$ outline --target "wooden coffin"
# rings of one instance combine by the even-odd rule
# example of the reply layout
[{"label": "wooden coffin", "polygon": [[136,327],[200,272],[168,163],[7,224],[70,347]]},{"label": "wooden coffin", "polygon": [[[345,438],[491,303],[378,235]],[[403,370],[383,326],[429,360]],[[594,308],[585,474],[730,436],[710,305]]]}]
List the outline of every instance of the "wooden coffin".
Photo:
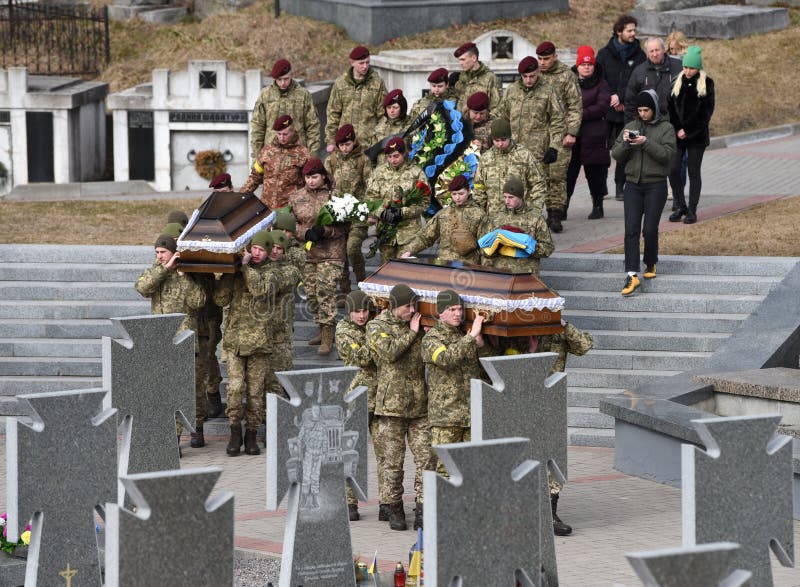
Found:
[{"label": "wooden coffin", "polygon": [[222,192],[214,191],[192,215],[186,229],[177,242],[180,259],[177,268],[182,271],[191,272],[234,273],[239,264],[240,253],[246,246],[253,234],[268,224],[268,209],[253,193]]},{"label": "wooden coffin", "polygon": [[510,337],[562,333],[561,314],[565,300],[550,289],[537,277],[529,273],[515,273],[505,270],[456,262],[415,259],[395,259],[388,262],[358,285],[373,298],[378,307],[388,307],[388,292],[394,285],[405,283],[421,296],[417,309],[422,315],[422,324],[432,326],[437,319],[436,306],[436,296],[441,290],[452,289],[465,299],[465,327],[469,327],[477,311],[487,317],[482,332],[491,335]]}]

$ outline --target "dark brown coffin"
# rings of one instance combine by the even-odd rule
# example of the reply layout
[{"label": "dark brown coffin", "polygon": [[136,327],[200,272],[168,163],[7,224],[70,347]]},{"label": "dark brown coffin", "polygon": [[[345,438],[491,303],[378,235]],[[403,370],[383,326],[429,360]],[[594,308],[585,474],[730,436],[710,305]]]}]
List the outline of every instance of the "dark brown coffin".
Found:
[{"label": "dark brown coffin", "polygon": [[[389,261],[374,273],[365,279],[361,288],[372,296],[379,307],[388,307],[388,292],[376,293],[374,286],[393,286],[403,282],[413,289],[432,292],[451,289],[463,296],[479,296],[496,300],[521,300],[532,298],[552,299],[554,304],[563,305],[563,300],[537,277],[529,273],[515,273],[505,270],[454,262],[414,259],[397,259]],[[465,307],[465,324],[468,328],[475,316],[476,311],[489,316],[482,330],[486,334],[508,337],[562,333],[561,309],[543,309],[487,310],[485,306],[466,302]],[[435,298],[423,298],[418,303],[418,310],[422,315],[422,324],[432,326],[437,318]]]},{"label": "dark brown coffin", "polygon": [[265,218],[270,211],[253,193],[221,192],[215,191],[198,207],[196,219],[190,221],[189,229],[178,241],[178,249],[180,253],[180,261],[177,266],[180,271],[195,272],[231,273],[235,272],[240,260],[239,252],[243,249],[246,243],[229,252],[213,251],[221,245],[234,246],[236,240]]}]

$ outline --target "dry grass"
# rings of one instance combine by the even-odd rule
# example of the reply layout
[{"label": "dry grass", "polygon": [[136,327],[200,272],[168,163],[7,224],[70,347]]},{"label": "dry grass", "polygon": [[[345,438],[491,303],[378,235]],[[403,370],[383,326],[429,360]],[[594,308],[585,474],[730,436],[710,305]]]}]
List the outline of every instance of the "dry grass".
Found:
[{"label": "dry grass", "polygon": [[[189,59],[225,59],[236,70],[259,68],[267,70],[277,58],[289,56],[297,75],[313,81],[334,78],[347,67],[347,54],[354,43],[336,26],[286,14],[275,20],[272,2],[258,2],[236,13],[215,15],[202,21],[163,26],[134,21],[126,23],[114,22],[111,29],[112,62],[100,76],[116,91],[150,81],[152,68],[183,69]],[[793,27],[787,30],[730,41],[702,41],[705,68],[715,80],[717,89],[717,111],[712,122],[712,134],[720,135],[797,120],[796,102],[790,89],[800,85],[800,68],[791,65],[800,61],[800,9],[792,8],[790,12]],[[512,29],[536,43],[548,38],[560,46],[575,47],[586,43],[598,48],[607,42],[616,14],[633,8],[634,0],[571,0],[569,13],[548,15],[457,26],[396,39],[370,48],[375,52],[391,48],[403,49],[448,47],[495,28]]]},{"label": "dry grass", "polygon": [[[165,219],[169,212],[176,209],[184,210],[189,214],[200,204],[201,200],[176,199],[172,200],[153,200],[133,202],[90,201],[34,202],[0,202],[0,242],[11,244],[64,244],[151,245],[166,225]],[[43,227],[50,227],[43,233]]]}]

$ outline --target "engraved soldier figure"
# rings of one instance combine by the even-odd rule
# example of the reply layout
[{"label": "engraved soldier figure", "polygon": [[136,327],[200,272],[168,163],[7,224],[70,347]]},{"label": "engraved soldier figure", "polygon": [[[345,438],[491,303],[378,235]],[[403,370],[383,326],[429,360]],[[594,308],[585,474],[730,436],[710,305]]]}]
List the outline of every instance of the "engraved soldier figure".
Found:
[{"label": "engraved soldier figure", "polygon": [[320,475],[322,462],[328,449],[327,442],[327,434],[324,421],[321,414],[321,405],[314,404],[309,408],[304,410],[300,424],[295,419],[295,425],[299,427],[298,438],[299,448],[302,455],[302,475],[300,507],[319,508],[318,496],[320,492]]}]

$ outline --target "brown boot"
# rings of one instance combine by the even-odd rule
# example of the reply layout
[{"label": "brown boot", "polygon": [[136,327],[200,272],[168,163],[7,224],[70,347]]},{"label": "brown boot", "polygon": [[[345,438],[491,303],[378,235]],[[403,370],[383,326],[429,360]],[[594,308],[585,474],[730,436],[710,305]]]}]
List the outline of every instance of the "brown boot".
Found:
[{"label": "brown boot", "polygon": [[238,456],[240,453],[242,442],[242,427],[241,422],[237,424],[231,424],[231,433],[229,442],[226,448],[226,451],[229,456]]},{"label": "brown boot", "polygon": [[389,525],[392,530],[401,531],[407,530],[407,527],[403,503],[401,502],[390,504],[389,519]]},{"label": "brown boot", "polygon": [[325,356],[329,355],[332,349],[334,334],[333,325],[323,325],[321,328],[321,342],[320,347],[316,353],[320,356]]},{"label": "brown boot", "polygon": [[322,331],[323,327],[321,325],[320,327],[320,332],[315,336],[308,341],[308,344],[312,346],[316,346],[321,344],[322,340]]},{"label": "brown boot", "polygon": [[349,521],[356,521],[360,520],[360,514],[358,508],[358,504],[348,504]]},{"label": "brown boot", "polygon": [[261,452],[257,442],[257,430],[251,430],[248,428],[245,433],[244,440],[244,450],[247,455],[259,455]]},{"label": "brown boot", "polygon": [[208,418],[215,418],[223,416],[225,411],[225,405],[221,401],[221,396],[219,392],[214,393],[207,393],[207,407],[208,405],[207,414]]},{"label": "brown boot", "polygon": [[202,425],[195,425],[195,432],[191,434],[190,446],[193,448],[200,448],[205,446],[203,427]]}]

